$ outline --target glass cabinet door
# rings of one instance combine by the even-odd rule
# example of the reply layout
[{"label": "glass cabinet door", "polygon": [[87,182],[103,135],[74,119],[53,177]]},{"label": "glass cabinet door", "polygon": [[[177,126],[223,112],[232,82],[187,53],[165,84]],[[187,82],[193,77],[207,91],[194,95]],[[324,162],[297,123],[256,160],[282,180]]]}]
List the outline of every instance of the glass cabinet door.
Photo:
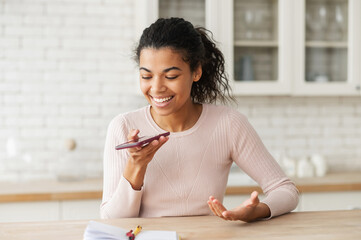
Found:
[{"label": "glass cabinet door", "polygon": [[234,0],[234,21],[234,81],[277,81],[278,77],[278,43],[277,28],[278,16],[277,1],[269,0],[243,1],[245,0]]},{"label": "glass cabinet door", "polygon": [[[332,96],[339,95],[360,95],[361,59],[361,29],[360,25],[361,21],[361,1],[357,0],[304,0],[302,1],[294,1],[295,29],[293,30],[294,40],[294,52],[296,57],[294,61],[295,86],[294,93],[297,95],[328,95]],[[301,9],[297,13],[296,9]]]},{"label": "glass cabinet door", "polygon": [[159,17],[165,18],[174,17],[181,17],[190,22],[195,26],[200,26],[205,27],[205,0],[181,0],[183,1],[175,0],[159,0]]},{"label": "glass cabinet door", "polygon": [[289,60],[291,36],[290,31],[292,26],[289,20],[288,11],[291,7],[291,1],[285,0],[233,0],[232,13],[232,46],[231,58],[229,59],[232,67],[231,72],[233,79],[233,92],[237,95],[269,95],[290,94],[291,85],[290,82],[290,62]]},{"label": "glass cabinet door", "polygon": [[305,81],[309,82],[320,83],[347,82],[348,48],[348,0],[306,0],[305,27]]}]

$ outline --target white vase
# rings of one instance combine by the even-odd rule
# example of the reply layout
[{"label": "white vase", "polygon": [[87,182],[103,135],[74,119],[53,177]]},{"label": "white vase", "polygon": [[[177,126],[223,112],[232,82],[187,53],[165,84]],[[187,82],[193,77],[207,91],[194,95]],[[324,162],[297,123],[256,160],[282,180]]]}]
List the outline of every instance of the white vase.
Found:
[{"label": "white vase", "polygon": [[312,177],[314,176],[314,166],[306,156],[298,161],[297,172],[297,177],[303,178]]},{"label": "white vase", "polygon": [[325,159],[322,155],[318,154],[313,154],[311,157],[311,161],[315,168],[315,172],[316,176],[320,177],[325,176],[326,172],[327,174],[327,168],[328,170],[327,164]]}]

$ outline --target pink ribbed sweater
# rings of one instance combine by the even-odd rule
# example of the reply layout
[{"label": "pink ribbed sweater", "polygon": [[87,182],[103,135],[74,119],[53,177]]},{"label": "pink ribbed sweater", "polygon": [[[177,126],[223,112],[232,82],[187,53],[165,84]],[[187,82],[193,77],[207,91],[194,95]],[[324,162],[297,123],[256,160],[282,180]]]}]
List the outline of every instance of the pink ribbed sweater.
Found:
[{"label": "pink ribbed sweater", "polygon": [[222,201],[225,192],[229,171],[233,161],[260,185],[266,196],[262,201],[270,207],[272,217],[294,210],[298,203],[298,192],[295,186],[285,175],[266,149],[259,137],[244,115],[228,107],[204,104],[201,116],[192,128],[182,132],[172,132],[168,141],[157,152],[147,168],[143,188],[139,191],[134,190],[122,174],[128,158],[128,150],[115,151],[114,146],[127,141],[128,132],[132,129],[140,129],[140,135],[153,135],[165,132],[153,120],[150,113],[150,106],[115,117],[109,125],[104,152],[104,177],[103,198],[101,206],[101,218],[137,217],[183,216],[196,215],[208,215],[212,214],[207,204],[208,197],[212,195]]}]

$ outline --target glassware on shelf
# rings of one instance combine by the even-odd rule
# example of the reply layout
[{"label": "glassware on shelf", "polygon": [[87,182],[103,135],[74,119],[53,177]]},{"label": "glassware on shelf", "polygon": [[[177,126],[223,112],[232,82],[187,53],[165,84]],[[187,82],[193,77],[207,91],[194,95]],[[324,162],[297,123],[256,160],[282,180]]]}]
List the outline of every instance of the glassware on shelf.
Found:
[{"label": "glassware on shelf", "polygon": [[234,77],[236,81],[275,81],[278,77],[277,67],[278,51],[278,47],[266,47],[262,48],[258,47],[235,47],[234,52],[235,61],[234,64]]},{"label": "glassware on shelf", "polygon": [[266,0],[260,0],[256,2],[250,1],[240,1],[234,0],[234,36],[236,41],[240,41],[259,40],[263,41],[270,40],[274,39],[274,28],[275,10],[277,6],[274,1]]},{"label": "glassware on shelf", "polygon": [[255,25],[254,23],[255,34],[254,38],[260,40],[269,40],[271,35],[270,16],[269,9],[265,8],[257,8],[255,11]]},{"label": "glassware on shelf", "polygon": [[328,36],[327,36],[329,40],[344,40],[345,29],[346,25],[345,18],[342,7],[342,3],[335,2],[334,4],[330,6],[331,10],[330,23],[330,27],[328,32]]},{"label": "glassware on shelf", "polygon": [[245,33],[245,38],[248,39],[253,39],[254,37],[254,32],[255,18],[255,14],[253,10],[253,9],[249,8],[251,9],[246,9],[244,13],[244,22],[246,30]]},{"label": "glassware on shelf", "polygon": [[316,75],[314,79],[314,81],[320,83],[324,83],[329,81],[329,77],[325,74],[318,74],[320,75]]},{"label": "glassware on shelf", "polygon": [[348,0],[327,1],[323,0],[306,0],[306,47],[305,70],[306,81],[318,83],[347,82],[347,58],[348,52],[347,41],[347,16]]},{"label": "glassware on shelf", "polygon": [[159,0],[159,17],[167,18],[168,17],[181,17],[191,22],[195,26],[205,26],[205,0],[184,0],[180,1],[176,0]]},{"label": "glassware on shelf", "polygon": [[312,41],[341,41],[347,39],[347,0],[330,1],[314,0],[308,0],[306,6],[306,39]]},{"label": "glassware on shelf", "polygon": [[306,25],[308,30],[306,37],[309,40],[324,40],[326,39],[326,35],[328,24],[328,17],[329,13],[328,12],[327,7],[324,2],[318,2],[313,4],[307,5],[306,10]]},{"label": "glassware on shelf", "polygon": [[239,81],[277,81],[278,77],[278,46],[276,32],[277,34],[277,18],[278,0],[262,0],[252,1],[234,0],[234,71],[234,80]]},{"label": "glassware on shelf", "polygon": [[306,81],[309,82],[321,83],[334,82],[343,82],[347,81],[347,49],[343,48],[322,48],[324,47],[316,48],[312,47],[310,48],[306,48],[306,57],[305,61]]},{"label": "glassware on shelf", "polygon": [[252,57],[248,55],[246,55],[241,58],[241,63],[240,80],[246,81],[250,81],[254,80],[254,75],[253,68]]}]

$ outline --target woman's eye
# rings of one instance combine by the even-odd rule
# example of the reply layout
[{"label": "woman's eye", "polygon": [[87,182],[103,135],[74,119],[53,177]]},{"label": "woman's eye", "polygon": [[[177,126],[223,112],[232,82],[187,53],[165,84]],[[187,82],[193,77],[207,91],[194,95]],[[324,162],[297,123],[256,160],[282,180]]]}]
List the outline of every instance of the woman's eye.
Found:
[{"label": "woman's eye", "polygon": [[175,79],[179,76],[166,76],[167,79]]},{"label": "woman's eye", "polygon": [[141,76],[143,80],[144,79],[151,79],[151,76]]}]

